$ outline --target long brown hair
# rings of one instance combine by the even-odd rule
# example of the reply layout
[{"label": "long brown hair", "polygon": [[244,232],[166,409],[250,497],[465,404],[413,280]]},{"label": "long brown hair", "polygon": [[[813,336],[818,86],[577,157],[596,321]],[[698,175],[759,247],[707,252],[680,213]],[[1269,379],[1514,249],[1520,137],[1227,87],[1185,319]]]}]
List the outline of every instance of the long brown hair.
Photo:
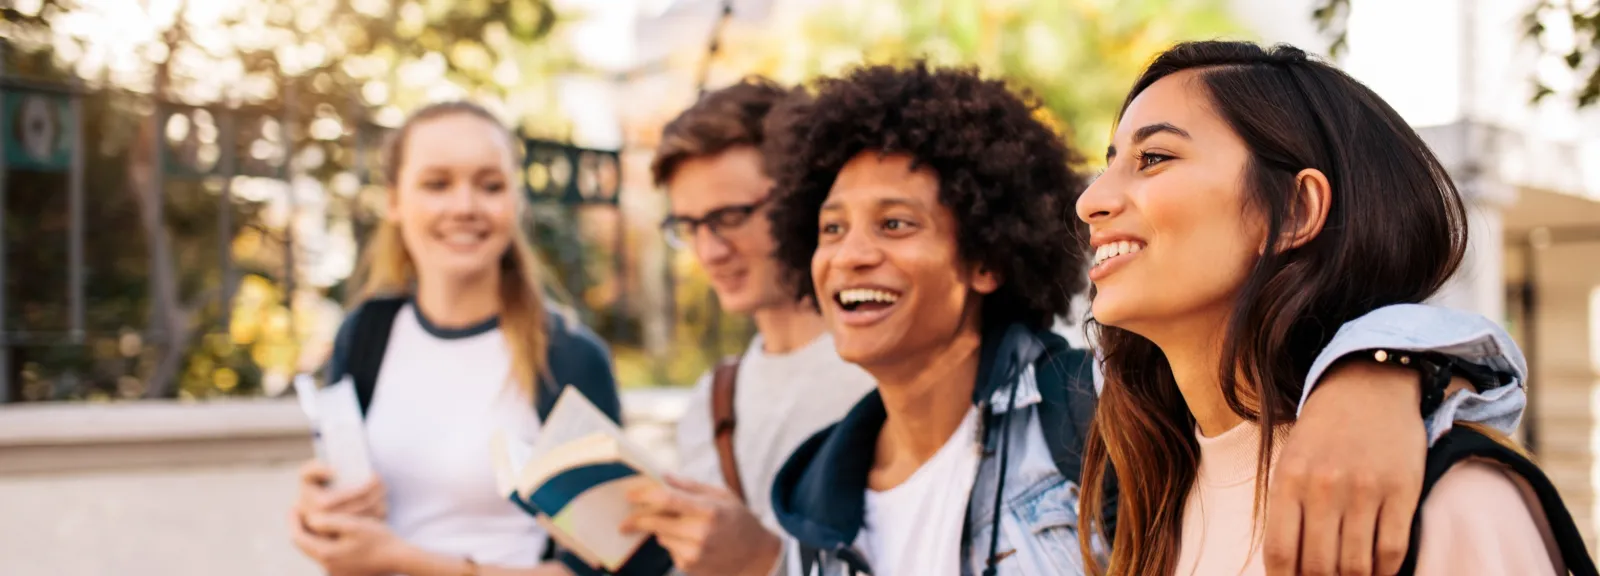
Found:
[{"label": "long brown hair", "polygon": [[[1325,173],[1331,187],[1331,203],[1323,230],[1305,245],[1282,252],[1270,241],[1235,299],[1218,372],[1231,411],[1261,427],[1255,513],[1258,520],[1271,466],[1272,429],[1292,420],[1311,363],[1342,324],[1389,304],[1421,302],[1435,292],[1460,265],[1467,239],[1465,211],[1445,170],[1416,133],[1377,95],[1344,73],[1289,46],[1264,47],[1244,42],[1196,42],[1177,45],[1156,58],[1131,90],[1122,108],[1160,79],[1183,70],[1197,70],[1212,107],[1251,149],[1244,180],[1248,210],[1267,219],[1268,238],[1278,238],[1300,212],[1295,191],[1297,172],[1311,167]],[[1096,323],[1093,327],[1104,361],[1106,383],[1085,449],[1080,545],[1087,560],[1095,537],[1108,537],[1112,552],[1107,568],[1089,561],[1092,573],[1137,574],[1172,573],[1178,556],[1184,505],[1196,475],[1199,457],[1193,417],[1180,394],[1165,355],[1149,340],[1125,330]],[[1115,533],[1106,536],[1102,518],[1108,463],[1120,485]]]},{"label": "long brown hair", "polygon": [[[513,226],[511,245],[500,259],[499,296],[501,309],[499,325],[510,350],[514,377],[521,389],[532,397],[536,395],[541,377],[547,375],[548,315],[540,276],[541,265],[523,226]],[[377,297],[412,295],[416,282],[416,266],[402,239],[399,226],[386,218],[374,232],[367,245],[356,274],[358,302]],[[412,128],[420,122],[456,115],[467,115],[481,119],[499,128],[514,153],[519,148],[511,132],[488,110],[474,103],[456,101],[432,104],[415,111],[390,138],[383,151],[383,171],[390,194],[398,194],[399,175],[405,161],[406,143]]]}]

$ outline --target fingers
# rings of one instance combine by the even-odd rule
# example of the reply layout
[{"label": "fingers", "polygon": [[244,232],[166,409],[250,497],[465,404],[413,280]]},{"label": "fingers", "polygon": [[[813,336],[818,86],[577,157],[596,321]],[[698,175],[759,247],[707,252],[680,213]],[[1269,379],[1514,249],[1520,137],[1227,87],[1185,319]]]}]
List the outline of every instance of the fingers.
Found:
[{"label": "fingers", "polygon": [[720,495],[728,492],[724,489],[711,485],[698,482],[685,477],[669,474],[663,476],[666,484],[673,488],[690,494],[703,495]]},{"label": "fingers", "polygon": [[[1302,531],[1301,484],[1300,475],[1281,472],[1272,477],[1268,492],[1268,501],[1265,538],[1263,554],[1267,574],[1273,576],[1294,576],[1298,567]],[[1297,468],[1289,462],[1282,462],[1279,468]]]},{"label": "fingers", "polygon": [[1374,573],[1386,576],[1392,576],[1398,573],[1408,550],[1412,521],[1418,506],[1421,484],[1415,486],[1405,485],[1401,491],[1392,493],[1385,499],[1378,512]]},{"label": "fingers", "polygon": [[302,484],[318,487],[324,487],[332,480],[333,474],[332,470],[318,460],[312,459],[303,463],[299,470],[299,476]]},{"label": "fingers", "polygon": [[383,483],[375,476],[366,484],[350,491],[337,493],[323,503],[324,511],[368,517],[381,520],[386,518],[386,492]]},{"label": "fingers", "polygon": [[619,529],[626,533],[647,533],[655,535],[659,539],[668,539],[685,543],[702,542],[706,532],[703,522],[655,514],[641,514],[637,513],[625,520]]},{"label": "fingers", "polygon": [[356,527],[356,520],[351,517],[337,514],[314,513],[303,516],[305,525],[313,533],[328,535],[337,538],[340,534],[353,531]]},{"label": "fingers", "polygon": [[1357,477],[1349,485],[1351,495],[1342,514],[1339,531],[1338,573],[1342,576],[1369,576],[1373,572],[1374,546],[1379,510],[1383,494],[1378,488],[1376,478]]},{"label": "fingers", "polygon": [[1299,574],[1314,576],[1330,576],[1337,573],[1342,520],[1347,508],[1347,500],[1343,491],[1345,487],[1343,477],[1334,473],[1323,472],[1313,477],[1309,484],[1311,488],[1303,500],[1301,524],[1302,528],[1299,556]]},{"label": "fingers", "polygon": [[660,487],[651,487],[651,489],[642,489],[629,494],[630,503],[638,510],[653,514],[672,516],[697,515],[703,513],[707,507],[700,502],[698,498],[686,492],[670,488]]},{"label": "fingers", "polygon": [[292,512],[289,516],[289,528],[292,543],[306,556],[320,563],[324,562],[331,552],[331,542],[309,531],[309,527],[304,522],[303,516]]}]

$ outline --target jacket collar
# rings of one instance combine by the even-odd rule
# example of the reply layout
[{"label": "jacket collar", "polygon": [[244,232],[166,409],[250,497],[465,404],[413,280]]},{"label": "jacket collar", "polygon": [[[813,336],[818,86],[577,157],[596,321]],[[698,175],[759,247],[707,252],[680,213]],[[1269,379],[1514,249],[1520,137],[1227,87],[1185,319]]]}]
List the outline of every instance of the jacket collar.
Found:
[{"label": "jacket collar", "polygon": [[[772,504],[780,525],[803,545],[824,550],[846,549],[853,545],[862,526],[867,478],[875,458],[874,449],[887,414],[878,390],[872,390],[837,423],[819,432],[800,445],[780,470],[773,485]],[[1018,323],[999,330],[985,331],[982,341],[978,379],[971,402],[980,407],[1006,383],[1015,381],[1044,353],[1044,345],[1033,332]]]}]

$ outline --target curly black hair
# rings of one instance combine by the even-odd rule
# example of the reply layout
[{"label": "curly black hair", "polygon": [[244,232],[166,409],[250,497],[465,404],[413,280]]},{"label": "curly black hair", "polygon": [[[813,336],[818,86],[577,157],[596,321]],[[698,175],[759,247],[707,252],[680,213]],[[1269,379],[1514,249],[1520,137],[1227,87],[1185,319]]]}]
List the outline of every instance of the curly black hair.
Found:
[{"label": "curly black hair", "polygon": [[998,274],[1002,286],[982,302],[984,323],[991,326],[1018,323],[1042,330],[1070,312],[1071,298],[1087,288],[1084,226],[1073,211],[1086,179],[1074,169],[1082,158],[1036,115],[1038,104],[1030,95],[1012,92],[1003,81],[983,78],[975,68],[934,67],[920,60],[905,67],[882,65],[859,67],[841,77],[817,79],[809,97],[793,96],[769,117],[768,141],[764,151],[768,172],[775,180],[775,205],[770,214],[777,246],[775,255],[801,299],[815,295],[810,263],[818,244],[818,214],[842,166],[864,151],[910,155],[916,166],[931,168],[938,176],[940,201],[956,216],[959,256]]}]

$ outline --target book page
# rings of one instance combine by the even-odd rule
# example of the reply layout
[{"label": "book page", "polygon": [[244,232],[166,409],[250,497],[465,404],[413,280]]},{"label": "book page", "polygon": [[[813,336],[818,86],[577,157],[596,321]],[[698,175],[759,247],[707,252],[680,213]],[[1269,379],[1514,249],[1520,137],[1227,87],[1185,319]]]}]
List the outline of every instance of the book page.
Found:
[{"label": "book page", "polygon": [[532,452],[532,446],[503,429],[495,430],[491,438],[489,451],[494,469],[498,494],[504,497],[509,497],[518,492],[520,475],[524,469],[528,467]]},{"label": "book page", "polygon": [[565,471],[587,465],[620,461],[621,453],[615,440],[603,431],[597,431],[591,434],[556,447],[535,460],[529,462],[521,469],[521,473],[517,480],[517,490],[524,495],[528,495],[552,477]]}]

